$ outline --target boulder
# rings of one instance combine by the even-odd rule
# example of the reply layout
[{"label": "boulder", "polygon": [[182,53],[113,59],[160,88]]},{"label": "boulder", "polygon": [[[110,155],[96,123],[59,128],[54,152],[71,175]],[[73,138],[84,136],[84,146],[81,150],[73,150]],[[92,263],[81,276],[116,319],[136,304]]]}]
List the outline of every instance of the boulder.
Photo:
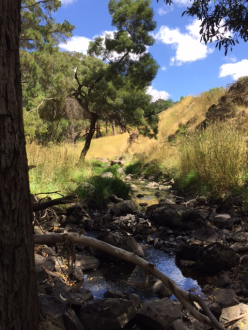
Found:
[{"label": "boulder", "polygon": [[[130,252],[134,253],[143,258],[144,254],[142,247],[138,244],[133,236],[128,236],[125,232],[117,231],[113,232],[107,231],[105,231],[98,236],[97,239]],[[106,253],[100,250],[96,249],[92,249],[93,252],[97,257],[105,259],[114,262],[120,262],[121,260]]]},{"label": "boulder", "polygon": [[55,280],[55,285],[53,293],[54,295],[58,300],[59,301],[70,304],[71,307],[77,311],[83,304],[91,300],[93,300],[93,295],[91,291],[80,287],[70,287],[59,278]]},{"label": "boulder", "polygon": [[68,309],[68,311],[67,311],[63,314],[63,318],[64,324],[66,330],[84,330],[84,328],[82,324],[76,314],[74,310],[72,309]]},{"label": "boulder", "polygon": [[123,201],[118,203],[113,206],[110,210],[110,212],[114,215],[118,216],[130,214],[134,214],[137,213],[137,208],[134,202],[130,200],[125,200]]},{"label": "boulder", "polygon": [[229,274],[221,274],[219,277],[219,278],[216,285],[219,288],[225,288],[231,285],[232,283],[232,282],[229,276],[227,275]]},{"label": "boulder", "polygon": [[153,206],[147,208],[146,215],[149,219],[153,220],[156,225],[161,226],[167,226],[173,228],[177,227],[181,225],[181,217],[179,213],[175,210],[171,208],[170,209],[170,204],[164,204],[162,205],[151,205]]},{"label": "boulder", "polygon": [[69,309],[69,305],[68,302],[62,301],[57,298],[57,297],[45,295],[39,295],[38,297],[39,305],[41,312],[52,314],[53,318],[59,318]]},{"label": "boulder", "polygon": [[86,330],[117,330],[121,329],[135,316],[136,312],[135,307],[131,301],[125,299],[109,298],[93,301],[87,303],[82,306],[79,313],[79,318],[85,329]]},{"label": "boulder", "polygon": [[169,289],[165,286],[161,280],[157,280],[153,286],[153,293],[159,297],[159,298],[170,297],[172,294]]},{"label": "boulder", "polygon": [[207,246],[208,247],[201,248],[198,252],[197,268],[202,271],[209,273],[215,273],[224,270],[228,270],[236,266],[239,262],[239,258],[237,254],[231,249],[219,243],[214,243]]},{"label": "boulder", "polygon": [[209,242],[213,243],[216,242],[219,238],[219,236],[216,231],[212,228],[202,228],[195,230],[192,234],[192,236],[196,238],[201,241],[205,241],[211,243]]},{"label": "boulder", "polygon": [[176,247],[176,257],[179,261],[180,259],[184,260],[188,260],[195,261],[197,260],[198,250],[199,252],[199,247],[190,245],[182,244],[181,244]]},{"label": "boulder", "polygon": [[94,256],[86,255],[76,255],[75,267],[77,267],[81,269],[82,270],[86,270],[97,269],[100,263],[100,261],[96,258]]},{"label": "boulder", "polygon": [[173,322],[181,317],[181,309],[179,305],[174,303],[168,298],[162,298],[164,299],[147,301],[142,304],[142,308],[140,310],[136,315],[135,319],[136,319],[138,324],[144,324],[147,328],[155,330],[167,329]]},{"label": "boulder", "polygon": [[200,221],[205,220],[208,218],[211,211],[208,207],[205,207],[204,206],[197,208],[188,210],[182,214],[182,221],[185,222],[196,222]]},{"label": "boulder", "polygon": [[248,243],[246,242],[235,242],[237,243],[233,243],[230,247],[232,250],[238,253],[248,252],[246,251],[248,251]]},{"label": "boulder", "polygon": [[137,223],[138,223],[136,215],[132,214],[126,214],[128,215],[118,217],[117,219],[112,222],[113,223],[111,224],[116,226],[116,228],[122,229],[129,232],[133,233],[136,231]]},{"label": "boulder", "polygon": [[71,270],[69,274],[70,278],[71,278],[76,281],[80,282],[84,281],[84,275],[82,269],[79,267],[74,266],[72,270]]},{"label": "boulder", "polygon": [[218,227],[219,228],[225,228],[228,224],[230,220],[230,218],[231,218],[229,214],[218,214],[214,216],[213,221],[214,225]]},{"label": "boulder", "polygon": [[223,308],[234,306],[238,304],[240,304],[239,303],[236,297],[235,291],[231,289],[217,289],[212,292],[212,296],[215,298],[219,305]]},{"label": "boulder", "polygon": [[50,271],[54,271],[55,267],[55,257],[44,257],[38,254],[35,254],[35,265],[36,279],[38,283],[41,283],[46,280],[48,275],[47,274],[46,270]]}]

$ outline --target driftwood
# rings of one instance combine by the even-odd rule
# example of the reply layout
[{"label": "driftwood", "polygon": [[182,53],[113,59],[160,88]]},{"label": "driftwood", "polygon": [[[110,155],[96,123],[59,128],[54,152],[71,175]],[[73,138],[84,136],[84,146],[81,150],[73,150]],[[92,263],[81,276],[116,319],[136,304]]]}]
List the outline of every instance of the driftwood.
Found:
[{"label": "driftwood", "polygon": [[[132,263],[137,265],[141,267],[148,273],[153,275],[157,278],[162,281],[165,286],[170,290],[186,309],[190,312],[193,317],[203,323],[213,327],[219,330],[225,330],[216,319],[203,301],[203,300],[198,297],[191,294],[186,291],[179,288],[176,283],[156,268],[155,265],[148,262],[142,258],[138,257],[135,253],[131,253],[124,250],[116,247],[109,244],[87,236],[81,235],[74,233],[69,233],[65,234],[54,234],[38,235],[34,235],[34,244],[48,244],[62,243],[66,241],[71,240],[75,244],[88,246],[99,249],[121,259]],[[196,310],[192,304],[193,300],[197,302],[208,316],[202,314]]]},{"label": "driftwood", "polygon": [[35,212],[40,211],[52,206],[60,204],[66,204],[75,202],[76,198],[77,198],[76,194],[73,194],[63,197],[48,201],[41,203],[34,203],[32,204],[33,212]]}]

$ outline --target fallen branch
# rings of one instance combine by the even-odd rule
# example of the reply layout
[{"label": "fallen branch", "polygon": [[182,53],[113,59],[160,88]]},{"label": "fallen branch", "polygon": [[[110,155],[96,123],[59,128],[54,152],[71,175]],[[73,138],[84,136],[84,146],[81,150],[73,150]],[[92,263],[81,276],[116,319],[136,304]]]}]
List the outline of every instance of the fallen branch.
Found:
[{"label": "fallen branch", "polygon": [[52,206],[60,204],[66,204],[75,202],[76,198],[77,198],[76,194],[73,194],[63,197],[48,201],[41,203],[35,203],[32,205],[33,209],[33,213],[34,212],[40,211]]},{"label": "fallen branch", "polygon": [[229,325],[233,322],[241,319],[247,316],[248,316],[248,313],[244,313],[246,314],[243,314],[239,316],[232,319],[231,319],[225,323],[224,322],[224,326],[228,326]]},{"label": "fallen branch", "polygon": [[[200,298],[193,295],[189,296],[188,292],[179,288],[176,283],[164,274],[157,269],[154,265],[139,257],[135,253],[131,253],[119,248],[93,238],[82,235],[79,235],[75,233],[68,233],[64,234],[54,234],[38,235],[34,235],[34,244],[47,244],[49,245],[57,243],[62,243],[69,239],[75,244],[89,246],[101,250],[125,261],[130,262],[139,266],[162,281],[165,286],[169,289],[182,304],[186,309],[188,309],[192,316],[201,322],[210,326],[215,326],[213,327],[219,330],[226,330],[219,323],[208,308],[204,302]],[[208,317],[198,312],[194,307],[190,301],[196,301],[208,315]]]}]

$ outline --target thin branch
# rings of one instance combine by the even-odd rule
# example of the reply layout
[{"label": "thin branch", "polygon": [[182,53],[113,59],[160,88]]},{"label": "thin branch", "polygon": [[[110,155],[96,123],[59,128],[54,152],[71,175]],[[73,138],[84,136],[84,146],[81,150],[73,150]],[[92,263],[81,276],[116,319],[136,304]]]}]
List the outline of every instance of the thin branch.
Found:
[{"label": "thin branch", "polygon": [[56,199],[48,201],[41,203],[35,203],[32,205],[33,211],[34,212],[40,211],[52,206],[60,204],[66,204],[75,202],[76,198],[77,198],[76,194],[71,194],[73,195],[70,195]]},{"label": "thin branch", "polygon": [[44,98],[42,101],[37,107],[32,109],[28,111],[25,111],[29,113],[32,112],[36,110],[38,114],[38,110],[45,100],[46,101],[53,100],[56,98]]},{"label": "thin branch", "polygon": [[40,195],[44,195],[57,194],[61,196],[63,195],[58,191],[53,191],[55,192],[51,192],[39,193],[34,194],[35,196]]},{"label": "thin branch", "polygon": [[224,326],[228,326],[229,325],[233,322],[243,318],[248,315],[248,313],[244,313],[246,314],[243,314],[230,320],[225,323],[224,322]]}]

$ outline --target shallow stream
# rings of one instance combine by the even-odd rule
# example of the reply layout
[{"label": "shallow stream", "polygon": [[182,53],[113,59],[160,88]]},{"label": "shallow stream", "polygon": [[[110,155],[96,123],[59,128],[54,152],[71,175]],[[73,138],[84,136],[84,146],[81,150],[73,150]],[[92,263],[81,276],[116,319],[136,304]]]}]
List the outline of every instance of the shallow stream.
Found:
[{"label": "shallow stream", "polygon": [[[151,299],[156,297],[153,293],[152,288],[157,279],[151,277],[150,284],[147,288],[144,287],[145,279],[145,272],[138,266],[134,267],[134,265],[125,263],[113,264],[107,263],[109,264],[102,264],[97,270],[85,273],[83,287],[92,291],[95,299],[101,299],[107,290],[118,290],[128,294],[137,293],[141,299]],[[197,281],[189,277],[185,277],[177,266],[175,260],[175,256],[156,249],[145,243],[142,247],[145,254],[144,258],[148,261],[153,264],[162,272],[172,279],[183,289],[187,290],[191,289],[199,294],[201,291]],[[159,190],[151,190],[146,188],[147,182],[133,182],[136,187],[133,197],[133,200],[140,209],[139,203],[147,203],[147,206],[158,203],[160,199],[168,197],[168,193],[164,191],[160,191],[157,198],[155,194]],[[137,195],[143,195],[143,197],[137,197]]]}]

